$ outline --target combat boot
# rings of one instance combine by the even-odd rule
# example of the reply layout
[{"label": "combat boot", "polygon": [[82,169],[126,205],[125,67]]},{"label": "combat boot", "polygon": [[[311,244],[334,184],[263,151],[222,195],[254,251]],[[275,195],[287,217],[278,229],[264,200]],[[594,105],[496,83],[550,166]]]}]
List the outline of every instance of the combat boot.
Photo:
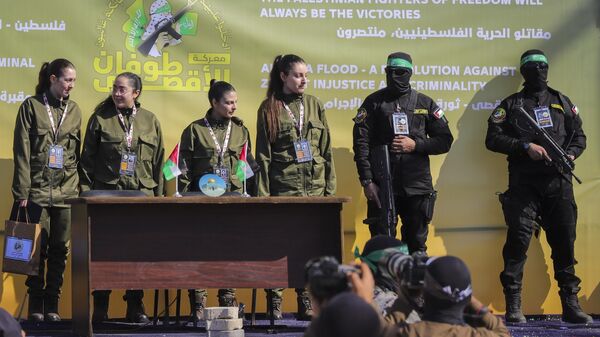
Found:
[{"label": "combat boot", "polygon": [[570,323],[581,324],[589,324],[593,322],[592,317],[584,312],[581,308],[579,304],[577,296],[577,292],[572,291],[568,290],[560,290],[559,293],[561,301],[562,307],[562,317],[563,321]]},{"label": "combat boot", "polygon": [[218,300],[220,308],[221,307],[238,307],[238,303],[236,298],[235,296],[231,296],[228,295],[224,296],[218,296]]},{"label": "combat boot", "polygon": [[199,292],[194,291],[190,291],[188,294],[190,302],[191,313],[190,314],[190,322],[195,322],[199,321],[203,319],[203,312],[206,305],[206,300],[207,300],[205,296]]},{"label": "combat boot", "polygon": [[59,300],[58,296],[46,296],[44,300],[44,305],[45,321],[48,322],[56,322],[61,321],[61,319],[58,313],[58,300]]},{"label": "combat boot", "polygon": [[[281,309],[282,303],[282,298],[274,296],[273,295],[271,302],[273,313],[273,319],[276,320],[281,320],[282,318],[282,307]],[[269,313],[267,313],[268,318],[270,318]]]},{"label": "combat boot", "polygon": [[105,291],[94,291],[93,294],[93,309],[92,322],[97,323],[103,322],[108,320],[109,294],[109,293]]},{"label": "combat boot", "polygon": [[127,303],[126,318],[129,322],[134,323],[149,323],[150,321],[145,312],[145,308],[141,297],[136,294],[130,294],[133,292],[138,292],[136,291],[129,291],[122,297]]},{"label": "combat boot", "polygon": [[40,322],[44,321],[44,297],[40,295],[35,295],[29,294],[28,305],[28,320],[32,322]]},{"label": "combat boot", "polygon": [[506,322],[515,323],[526,323],[526,319],[522,312],[521,307],[521,294],[518,290],[517,292],[505,292],[506,310],[505,318]]},{"label": "combat boot", "polygon": [[310,299],[306,294],[302,294],[302,295],[297,296],[297,303],[298,307],[297,318],[299,320],[304,320],[308,321],[311,320],[313,315],[312,306]]}]

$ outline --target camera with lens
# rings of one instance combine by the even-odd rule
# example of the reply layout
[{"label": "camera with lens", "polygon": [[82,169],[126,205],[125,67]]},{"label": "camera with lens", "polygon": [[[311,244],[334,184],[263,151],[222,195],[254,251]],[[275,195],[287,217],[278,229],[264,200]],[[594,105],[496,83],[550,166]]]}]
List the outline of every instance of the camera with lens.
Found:
[{"label": "camera with lens", "polygon": [[423,289],[428,257],[424,252],[416,252],[411,255],[404,254],[395,250],[390,250],[389,253],[384,255],[383,264],[387,273],[400,282],[401,286],[408,288],[410,290],[418,290]]},{"label": "camera with lens", "polygon": [[329,256],[325,256],[312,259],[305,264],[305,278],[312,296],[317,300],[321,302],[327,300],[340,293],[351,289],[351,285],[348,280],[347,274],[351,272],[360,273],[360,269],[355,266],[340,264],[335,257]]}]

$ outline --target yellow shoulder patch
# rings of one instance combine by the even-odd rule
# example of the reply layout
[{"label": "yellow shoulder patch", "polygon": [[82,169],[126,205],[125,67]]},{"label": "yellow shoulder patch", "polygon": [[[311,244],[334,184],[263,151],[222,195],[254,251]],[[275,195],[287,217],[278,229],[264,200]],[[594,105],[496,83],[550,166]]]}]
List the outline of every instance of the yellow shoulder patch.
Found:
[{"label": "yellow shoulder patch", "polygon": [[428,114],[428,110],[426,109],[415,109],[414,114]]},{"label": "yellow shoulder patch", "polygon": [[559,110],[564,113],[564,111],[563,107],[559,104],[551,104],[551,108],[554,108]]}]

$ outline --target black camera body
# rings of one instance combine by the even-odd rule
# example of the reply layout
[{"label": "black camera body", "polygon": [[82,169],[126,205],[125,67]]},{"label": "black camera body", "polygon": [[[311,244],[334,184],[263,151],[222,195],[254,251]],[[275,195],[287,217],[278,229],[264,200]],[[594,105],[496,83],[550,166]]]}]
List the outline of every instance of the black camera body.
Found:
[{"label": "black camera body", "polygon": [[421,252],[416,252],[411,255],[412,259],[407,268],[403,273],[402,283],[409,289],[414,290],[419,290],[423,289],[425,285],[424,281],[427,268],[427,261],[429,257],[425,254]]},{"label": "black camera body", "polygon": [[327,300],[340,293],[351,290],[351,285],[348,280],[347,273],[360,273],[360,269],[355,266],[340,264],[337,259],[331,256],[318,257],[307,262],[305,266],[305,278],[312,296],[319,301]]},{"label": "black camera body", "polygon": [[386,272],[399,282],[401,286],[408,288],[410,290],[421,290],[424,286],[425,273],[427,268],[426,263],[429,257],[424,253],[420,252],[416,252],[411,255],[404,254],[395,250],[390,250],[389,253],[385,254],[381,265],[385,266]]}]

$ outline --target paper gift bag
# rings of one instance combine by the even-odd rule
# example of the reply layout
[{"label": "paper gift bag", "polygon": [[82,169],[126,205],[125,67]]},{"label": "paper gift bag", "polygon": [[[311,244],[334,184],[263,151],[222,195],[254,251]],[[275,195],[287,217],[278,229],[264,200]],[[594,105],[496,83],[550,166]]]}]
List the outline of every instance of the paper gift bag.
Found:
[{"label": "paper gift bag", "polygon": [[5,222],[5,236],[3,258],[3,264],[2,271],[12,273],[28,275],[39,275],[39,270],[41,243],[41,225],[38,223],[30,223],[28,217],[26,217],[26,222],[7,220]]}]

